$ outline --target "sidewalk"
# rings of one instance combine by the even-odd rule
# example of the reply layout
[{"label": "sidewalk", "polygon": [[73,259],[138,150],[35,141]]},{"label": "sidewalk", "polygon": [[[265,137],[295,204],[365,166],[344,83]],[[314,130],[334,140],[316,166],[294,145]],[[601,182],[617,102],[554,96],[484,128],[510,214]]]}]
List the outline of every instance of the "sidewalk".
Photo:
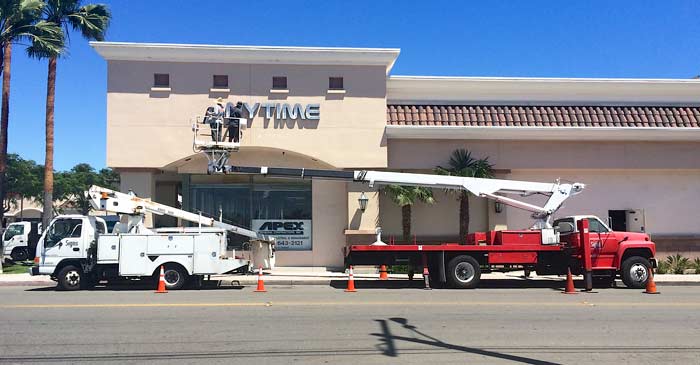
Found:
[{"label": "sidewalk", "polygon": [[[347,274],[343,272],[331,271],[324,268],[302,268],[291,267],[287,268],[279,268],[265,272],[264,279],[265,285],[291,286],[302,285],[329,285],[334,281],[342,281],[347,279]],[[0,286],[54,286],[55,282],[47,276],[31,276],[27,273],[20,274],[0,274]],[[565,281],[565,276],[537,276],[533,274],[530,278],[524,278],[522,270],[504,273],[498,272],[481,275],[481,280],[501,280],[531,282],[540,282]],[[665,274],[654,276],[655,282],[659,285],[695,285],[700,286],[700,275],[681,275]],[[257,275],[212,275],[211,280],[219,280],[224,284],[245,285],[255,285],[257,281]],[[355,271],[354,279],[360,281],[378,281],[378,275],[376,269],[365,267],[358,267]],[[389,274],[389,280],[409,280],[406,274]],[[422,275],[416,274],[413,281],[422,281]],[[574,276],[574,280],[581,280],[581,276]]]}]

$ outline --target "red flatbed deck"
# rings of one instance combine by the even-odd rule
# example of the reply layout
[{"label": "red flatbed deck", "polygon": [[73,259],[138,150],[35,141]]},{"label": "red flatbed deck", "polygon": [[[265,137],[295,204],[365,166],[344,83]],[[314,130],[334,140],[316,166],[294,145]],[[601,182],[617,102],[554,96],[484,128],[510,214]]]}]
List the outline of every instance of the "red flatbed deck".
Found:
[{"label": "red flatbed deck", "polygon": [[413,244],[407,245],[352,245],[349,249],[350,252],[402,252],[425,251],[431,252],[448,251],[467,251],[490,252],[521,252],[525,251],[534,252],[548,251],[557,252],[562,250],[564,246],[558,245],[524,244],[492,245],[463,245],[455,243],[444,243],[446,244],[428,245],[417,245]]}]

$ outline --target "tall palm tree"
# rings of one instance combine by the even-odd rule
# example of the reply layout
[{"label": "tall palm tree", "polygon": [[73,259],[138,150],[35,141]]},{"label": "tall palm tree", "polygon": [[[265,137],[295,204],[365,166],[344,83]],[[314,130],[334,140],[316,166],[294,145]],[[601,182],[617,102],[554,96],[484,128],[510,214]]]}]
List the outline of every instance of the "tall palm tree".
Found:
[{"label": "tall palm tree", "polygon": [[[45,4],[40,0],[0,0],[0,72],[2,72],[2,107],[0,111],[0,201],[3,201],[6,193],[3,189],[7,164],[7,155],[9,112],[12,45],[23,42],[30,42],[48,50],[56,50],[61,48],[63,44],[63,39],[61,31],[55,24],[40,20],[41,12]],[[4,212],[0,209],[0,228],[2,225]]]},{"label": "tall palm tree", "polygon": [[[447,167],[437,166],[435,172],[442,175],[481,178],[494,178],[493,166],[488,162],[488,158],[479,159],[472,157],[471,152],[465,149],[456,149],[451,155]],[[460,204],[459,211],[459,238],[462,243],[466,240],[468,232],[470,220],[469,209],[469,197],[470,193],[464,190],[458,191]]]},{"label": "tall palm tree", "polygon": [[409,241],[411,236],[411,224],[412,206],[418,201],[429,204],[433,204],[435,201],[433,195],[432,190],[427,188],[422,187],[395,185],[389,185],[383,188],[384,193],[388,195],[394,203],[401,207],[402,211],[402,225],[403,241]]},{"label": "tall palm tree", "polygon": [[[70,41],[70,31],[78,31],[86,40],[103,40],[111,18],[111,14],[107,6],[103,4],[92,4],[82,5],[82,0],[45,0],[46,4],[42,11],[43,20],[55,25],[61,29],[66,39]],[[33,44],[28,50],[31,56],[48,60],[47,94],[46,107],[46,133],[44,175],[44,196],[43,223],[46,228],[52,217],[54,176],[53,178],[54,124],[55,89],[57,59],[66,52],[67,43],[60,49],[46,49],[40,44]]]}]

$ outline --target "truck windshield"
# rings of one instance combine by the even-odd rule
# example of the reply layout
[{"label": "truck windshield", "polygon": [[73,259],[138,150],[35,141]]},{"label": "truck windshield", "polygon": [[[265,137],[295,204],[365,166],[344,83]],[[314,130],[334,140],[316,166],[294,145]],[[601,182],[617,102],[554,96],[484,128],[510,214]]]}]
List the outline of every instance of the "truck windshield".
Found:
[{"label": "truck windshield", "polygon": [[62,239],[71,237],[75,238],[79,238],[82,230],[82,221],[79,219],[62,219],[54,222],[47,233],[45,240],[45,247],[52,247],[59,243]]},{"label": "truck windshield", "polygon": [[4,236],[3,240],[8,241],[6,240],[10,240],[13,237],[18,235],[22,235],[24,232],[24,225],[18,224],[13,224],[8,227],[4,234]]}]

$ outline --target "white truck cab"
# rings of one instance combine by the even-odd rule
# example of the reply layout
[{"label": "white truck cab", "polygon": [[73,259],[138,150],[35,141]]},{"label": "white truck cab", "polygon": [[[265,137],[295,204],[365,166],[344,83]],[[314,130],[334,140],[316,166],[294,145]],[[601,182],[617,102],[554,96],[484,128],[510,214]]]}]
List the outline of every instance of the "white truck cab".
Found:
[{"label": "white truck cab", "polygon": [[14,261],[24,261],[34,257],[37,243],[39,239],[40,231],[40,223],[34,222],[27,222],[26,221],[10,223],[2,236],[2,244],[4,257],[10,258]]},{"label": "white truck cab", "polygon": [[41,237],[37,245],[38,270],[34,270],[33,274],[42,274],[55,276],[57,268],[63,263],[72,262],[76,265],[80,266],[87,257],[87,252],[91,244],[95,242],[98,234],[106,233],[106,223],[102,218],[96,217],[77,215],[61,215],[52,220],[49,226]]}]

